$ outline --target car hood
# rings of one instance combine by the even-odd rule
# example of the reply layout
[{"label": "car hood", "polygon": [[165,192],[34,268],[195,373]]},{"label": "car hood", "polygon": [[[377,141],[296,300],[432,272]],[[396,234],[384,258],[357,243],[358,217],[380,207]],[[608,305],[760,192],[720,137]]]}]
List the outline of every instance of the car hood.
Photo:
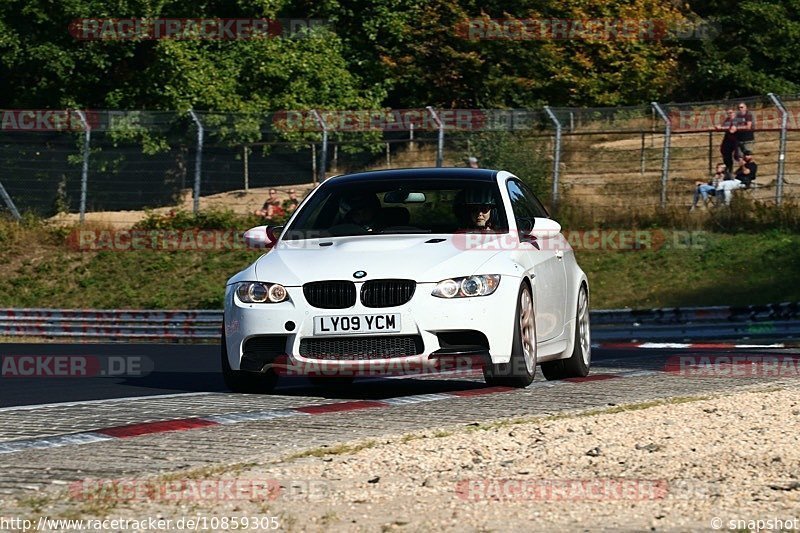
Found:
[{"label": "car hood", "polygon": [[449,277],[488,273],[476,271],[499,252],[495,240],[504,237],[500,235],[481,240],[481,246],[465,246],[463,235],[421,235],[354,236],[293,241],[282,241],[272,250],[260,258],[254,265],[257,280],[279,283],[288,286],[299,286],[306,282],[335,279],[353,280],[355,271],[367,272],[363,280],[386,278],[414,279],[418,282],[436,282]]}]

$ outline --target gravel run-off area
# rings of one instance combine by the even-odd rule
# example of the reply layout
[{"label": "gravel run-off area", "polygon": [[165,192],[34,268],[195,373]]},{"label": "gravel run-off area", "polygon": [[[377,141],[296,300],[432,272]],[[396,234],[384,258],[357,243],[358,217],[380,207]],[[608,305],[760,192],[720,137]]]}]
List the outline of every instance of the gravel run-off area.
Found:
[{"label": "gravel run-off area", "polygon": [[[175,519],[188,516],[276,516],[282,530],[305,531],[650,531],[754,530],[757,520],[800,518],[800,389],[792,386],[703,398],[684,398],[527,420],[502,420],[488,424],[473,424],[307,451],[290,457],[264,457],[249,465],[214,467],[190,475],[180,472],[147,481],[161,487],[188,479],[194,489],[150,498],[131,498],[114,489],[90,490],[88,484],[70,488],[70,495],[39,504],[25,511],[85,518],[100,516],[155,516]],[[217,488],[222,479],[228,488],[197,495],[198,482]],[[340,414],[343,424],[358,424],[358,414]],[[230,481],[239,493],[231,498]]]}]

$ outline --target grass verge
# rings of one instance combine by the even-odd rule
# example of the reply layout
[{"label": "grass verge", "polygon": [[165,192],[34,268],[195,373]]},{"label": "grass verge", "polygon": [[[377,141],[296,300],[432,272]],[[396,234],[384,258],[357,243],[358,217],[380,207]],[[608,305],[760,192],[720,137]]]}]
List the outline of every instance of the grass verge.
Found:
[{"label": "grass verge", "polygon": [[[153,250],[80,252],[73,248],[75,228],[54,228],[29,217],[21,223],[0,221],[0,307],[221,309],[225,281],[258,257],[262,252],[243,249],[197,251],[159,251]],[[690,232],[647,228],[655,245],[636,250],[620,250],[613,246],[575,248],[578,261],[589,277],[593,308],[760,304],[800,299],[800,233],[787,229],[773,229],[755,233],[733,233],[697,229]],[[183,215],[168,219],[152,217],[142,224],[142,230],[160,230],[197,228],[242,231],[258,223],[249,217],[204,213],[196,219]]]}]

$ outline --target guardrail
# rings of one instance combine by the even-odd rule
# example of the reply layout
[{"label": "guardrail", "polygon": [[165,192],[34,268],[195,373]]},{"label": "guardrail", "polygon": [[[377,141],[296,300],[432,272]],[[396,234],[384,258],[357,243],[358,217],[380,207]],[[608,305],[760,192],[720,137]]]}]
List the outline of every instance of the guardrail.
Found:
[{"label": "guardrail", "polygon": [[123,341],[134,340],[155,340],[170,341],[219,339],[223,312],[216,310],[85,310],[63,309],[0,309],[0,336],[54,337],[59,338],[104,339]]},{"label": "guardrail", "polygon": [[737,338],[792,338],[800,336],[800,302],[787,302],[767,305],[666,308],[639,310],[600,310],[591,312],[592,340],[679,340]]},{"label": "guardrail", "polygon": [[[791,338],[800,336],[800,302],[790,302],[770,305],[667,308],[640,310],[623,309],[591,311],[592,340],[675,340],[770,337],[775,338]],[[213,341],[219,338],[223,312],[216,310],[86,310],[64,309],[0,309],[0,336],[9,337],[73,338],[82,340],[143,341]]]}]

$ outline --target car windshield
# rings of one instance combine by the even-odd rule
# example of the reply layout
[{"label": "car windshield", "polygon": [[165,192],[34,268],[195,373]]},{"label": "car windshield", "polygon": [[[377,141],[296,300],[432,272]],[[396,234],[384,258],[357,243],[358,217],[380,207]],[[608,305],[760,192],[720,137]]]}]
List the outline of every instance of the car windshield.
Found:
[{"label": "car windshield", "polygon": [[327,183],[303,205],[292,222],[282,234],[282,239],[287,240],[379,234],[447,234],[476,231],[507,232],[508,226],[497,183],[475,180],[438,180],[434,179],[374,180],[359,180],[335,181]]}]

